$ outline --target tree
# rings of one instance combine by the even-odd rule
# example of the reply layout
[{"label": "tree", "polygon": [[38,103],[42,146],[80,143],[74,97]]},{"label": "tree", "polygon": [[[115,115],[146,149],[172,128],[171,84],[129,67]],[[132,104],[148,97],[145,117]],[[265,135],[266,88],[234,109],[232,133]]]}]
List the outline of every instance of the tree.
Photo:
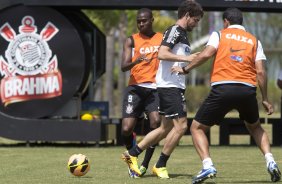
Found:
[{"label": "tree", "polygon": [[[114,97],[112,91],[113,93],[113,75],[114,61],[115,51],[114,47],[115,43],[114,39],[114,35],[116,31],[116,27],[119,21],[120,13],[120,11],[114,10],[116,11],[111,11],[99,10],[95,11],[91,10],[85,10],[86,15],[105,33],[106,37],[106,73],[102,80],[104,81],[105,85],[97,88],[95,89],[100,90],[104,89],[104,93],[102,94],[105,94],[101,100],[108,101],[109,105],[109,116],[112,117],[114,116]],[[97,84],[102,85],[101,83],[97,83]]]}]

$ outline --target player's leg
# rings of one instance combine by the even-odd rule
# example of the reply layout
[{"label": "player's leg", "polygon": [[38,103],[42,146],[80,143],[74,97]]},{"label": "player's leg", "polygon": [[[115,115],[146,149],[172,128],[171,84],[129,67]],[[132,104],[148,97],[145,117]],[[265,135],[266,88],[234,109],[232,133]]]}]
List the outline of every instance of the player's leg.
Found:
[{"label": "player's leg", "polygon": [[133,131],[136,124],[137,118],[132,118],[128,117],[130,118],[123,118],[122,121],[122,128],[121,133],[123,138],[123,142],[127,150],[131,149],[134,145],[133,144]]},{"label": "player's leg", "polygon": [[278,167],[271,152],[269,140],[268,136],[264,129],[262,127],[259,121],[259,114],[258,105],[256,97],[256,88],[244,87],[244,88],[240,90],[244,90],[242,94],[246,94],[246,96],[238,106],[238,110],[240,114],[240,118],[244,120],[245,122],[246,127],[251,135],[255,141],[257,145],[265,157],[267,170],[269,173],[273,182],[279,181],[281,178],[281,172],[280,172]]},{"label": "player's leg", "polygon": [[174,126],[167,136],[166,139],[162,152],[167,155],[170,155],[179,142],[179,141],[183,135],[184,135],[187,130],[187,118],[185,117],[181,117],[183,118],[173,119],[173,122]]},{"label": "player's leg", "polygon": [[210,129],[210,127],[199,123],[198,121],[194,120],[193,121],[190,128],[191,133],[194,146],[198,154],[199,155],[201,160],[203,160],[207,158],[210,158],[209,149],[209,144],[208,139],[206,135],[206,131],[207,133]]},{"label": "player's leg", "polygon": [[158,128],[148,133],[143,139],[143,140],[128,151],[124,152],[122,155],[122,156],[127,163],[131,163],[129,164],[128,164],[131,170],[139,176],[143,175],[142,174],[138,166],[137,162],[137,158],[143,151],[149,147],[149,146],[154,145],[164,138],[166,136],[173,126],[171,122],[163,121],[162,120],[161,126]]},{"label": "player's leg", "polygon": [[187,130],[187,118],[185,117],[181,117],[183,118],[173,119],[173,122],[174,126],[172,129],[168,134],[166,137],[165,143],[159,158],[156,164],[153,168],[153,173],[162,179],[166,179],[169,178],[168,172],[166,168],[166,165],[169,158],[171,154],[179,142],[179,141],[183,135],[184,135]]},{"label": "player's leg", "polygon": [[202,161],[202,169],[197,175],[193,177],[192,182],[194,184],[198,183],[202,183],[206,179],[215,177],[217,172],[215,168],[209,153],[209,143],[206,134],[215,123],[220,123],[224,117],[226,113],[230,110],[230,107],[225,105],[230,103],[225,101],[223,96],[229,96],[224,94],[226,93],[221,93],[227,90],[226,94],[230,92],[225,88],[227,87],[219,85],[220,86],[212,87],[211,91],[199,109],[191,125],[190,130],[194,146],[199,156]]},{"label": "player's leg", "polygon": [[265,158],[267,170],[270,175],[271,179],[271,181],[275,182],[280,181],[281,177],[281,173],[278,167],[270,150],[270,145],[268,137],[266,133],[262,127],[261,126],[259,121],[255,122],[257,123],[251,124],[245,122],[247,128],[254,139],[256,143],[260,149],[263,154]]},{"label": "player's leg", "polygon": [[158,89],[159,105],[159,112],[161,119],[161,126],[156,129],[148,133],[140,143],[138,143],[137,147],[138,147],[142,150],[147,149],[148,147],[153,145],[157,143],[165,137],[171,129],[172,129],[173,125],[171,120],[164,117],[164,112],[166,111],[167,107],[167,99],[170,99],[171,101],[171,98],[165,96],[168,94],[170,88],[160,88],[162,89]]},{"label": "player's leg", "polygon": [[[133,131],[136,124],[137,120],[140,116],[140,115],[143,111],[143,103],[140,96],[140,87],[136,86],[128,86],[126,89],[124,96],[123,103],[123,111],[122,128],[121,133],[123,137],[124,143],[127,149],[128,150],[132,148],[133,146]],[[137,157],[136,158],[130,157],[126,151],[123,155],[122,153],[122,158],[128,165],[128,172],[131,178],[132,177],[139,176],[140,174]]]},{"label": "player's leg", "polygon": [[136,147],[139,147],[140,150],[144,150],[148,148],[150,146],[156,144],[161,140],[166,137],[169,132],[172,128],[173,126],[172,122],[167,120],[162,115],[161,117],[162,119],[160,127],[150,132],[143,138],[141,142],[138,143]]},{"label": "player's leg", "polygon": [[253,124],[245,123],[248,130],[254,139],[256,143],[265,157],[267,169],[271,177],[271,180],[274,182],[280,181],[281,177],[281,173],[278,167],[270,150],[270,145],[268,137],[266,133],[262,127],[261,126],[259,121],[257,121],[257,122]]},{"label": "player's leg", "polygon": [[[143,176],[146,172],[148,168],[149,164],[150,161],[154,152],[155,148],[156,147],[158,143],[157,143],[150,146],[146,149],[146,151],[142,164],[141,163],[140,168],[141,176]],[[156,129],[159,126],[160,122],[160,116],[158,112],[156,111],[149,113],[150,127],[150,131],[152,131]]]},{"label": "player's leg", "polygon": [[[160,126],[161,118],[158,111],[159,105],[159,98],[156,89],[149,89],[147,90],[148,94],[145,103],[145,109],[147,113],[148,111],[148,117],[150,124],[150,131],[152,131],[159,127]],[[154,152],[155,148],[158,143],[154,144],[153,144],[146,149],[146,153],[145,154],[144,159],[140,167],[141,175],[143,176],[146,172],[148,168],[148,166]]]},{"label": "player's leg", "polygon": [[193,184],[200,183],[209,178],[211,178],[215,177],[217,172],[214,166],[211,158],[209,152],[209,143],[206,134],[210,129],[210,127],[199,123],[198,121],[194,120],[193,121],[190,128],[191,133],[194,146],[196,150],[202,161],[202,165],[203,165],[202,169],[197,175],[193,177],[192,182]]},{"label": "player's leg", "polygon": [[165,178],[163,179],[169,178],[169,176],[166,168],[166,164],[171,154],[181,138],[185,133],[187,130],[187,116],[186,101],[184,95],[185,90],[177,88],[169,88],[167,89],[158,89],[159,95],[160,93],[163,97],[164,98],[160,98],[160,109],[162,109],[167,121],[169,120],[173,122],[173,127],[166,137],[165,143],[161,154],[156,164],[153,168],[153,173],[157,175],[160,178]]}]

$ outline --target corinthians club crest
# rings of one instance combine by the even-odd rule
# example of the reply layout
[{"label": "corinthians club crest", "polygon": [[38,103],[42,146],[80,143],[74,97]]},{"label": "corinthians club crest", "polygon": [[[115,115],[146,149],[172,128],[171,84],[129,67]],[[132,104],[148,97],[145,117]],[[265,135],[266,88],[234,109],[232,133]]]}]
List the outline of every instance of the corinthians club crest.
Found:
[{"label": "corinthians club crest", "polygon": [[16,33],[9,23],[2,25],[0,29],[0,34],[5,40],[9,42],[8,47],[5,52],[5,58],[0,55],[0,72],[2,77],[1,82],[1,101],[6,105],[17,102],[38,99],[53,98],[62,95],[62,79],[60,71],[58,69],[58,63],[56,55],[52,55],[52,52],[49,47],[48,42],[50,40],[59,32],[58,28],[50,22],[48,22],[38,35],[38,32],[33,16],[26,16],[22,18],[22,25],[19,26],[19,34]]}]

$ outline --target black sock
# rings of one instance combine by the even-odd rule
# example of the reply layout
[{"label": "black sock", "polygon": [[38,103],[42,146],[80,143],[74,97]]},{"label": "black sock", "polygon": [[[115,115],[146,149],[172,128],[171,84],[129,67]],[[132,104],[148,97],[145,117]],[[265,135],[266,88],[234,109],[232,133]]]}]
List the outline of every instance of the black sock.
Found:
[{"label": "black sock", "polygon": [[144,151],[138,147],[138,145],[134,146],[133,148],[129,150],[129,154],[132,156],[136,157]]},{"label": "black sock", "polygon": [[143,161],[141,165],[145,167],[147,169],[152,156],[154,152],[155,148],[158,144],[155,144],[155,145],[148,147],[146,150],[145,156]]},{"label": "black sock", "polygon": [[168,160],[170,156],[168,155],[163,154],[165,153],[161,153],[161,154],[158,161],[156,165],[156,168],[166,167],[167,160]]},{"label": "black sock", "polygon": [[127,150],[130,150],[133,146],[133,133],[132,133],[128,136],[123,135],[123,141],[125,146]]}]

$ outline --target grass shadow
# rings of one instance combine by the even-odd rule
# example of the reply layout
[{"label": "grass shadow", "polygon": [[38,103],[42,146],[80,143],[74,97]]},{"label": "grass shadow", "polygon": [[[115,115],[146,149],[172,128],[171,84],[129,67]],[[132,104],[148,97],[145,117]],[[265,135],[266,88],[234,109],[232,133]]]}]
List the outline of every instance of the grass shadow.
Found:
[{"label": "grass shadow", "polygon": [[[189,179],[188,178],[190,179],[193,175],[189,174],[169,174],[170,178],[172,179],[176,179],[180,178],[178,179],[182,178],[181,179],[185,178]],[[145,178],[156,177],[156,175],[151,174],[147,174],[145,175],[141,178]]]}]

